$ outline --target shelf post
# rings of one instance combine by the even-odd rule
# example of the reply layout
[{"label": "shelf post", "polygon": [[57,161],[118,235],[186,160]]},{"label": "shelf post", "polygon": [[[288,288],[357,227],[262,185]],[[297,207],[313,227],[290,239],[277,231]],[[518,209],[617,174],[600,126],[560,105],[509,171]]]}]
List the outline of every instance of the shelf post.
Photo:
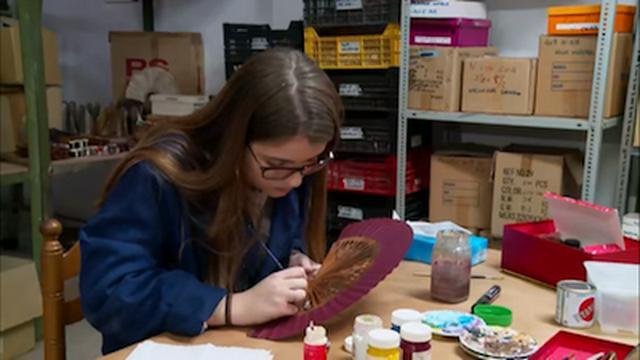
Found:
[{"label": "shelf post", "polygon": [[406,189],[405,189],[407,149],[407,131],[408,121],[407,117],[408,99],[408,83],[409,61],[410,53],[409,46],[410,12],[411,0],[402,0],[401,11],[401,27],[400,60],[398,98],[398,108],[397,141],[397,158],[396,181],[396,210],[400,218],[404,220],[406,215],[405,211]]},{"label": "shelf post", "polygon": [[[636,16],[634,34],[634,41],[631,66],[629,74],[629,79],[625,104],[625,110],[622,125],[622,131],[620,145],[620,149],[618,173],[618,184],[616,194],[616,206],[622,216],[626,211],[629,177],[629,173],[631,165],[632,141],[634,126],[638,102],[638,94],[640,71],[640,39],[639,32],[640,12],[636,10]],[[635,126],[640,126],[640,124],[636,124]]]},{"label": "shelf post", "polygon": [[37,268],[40,269],[40,250],[42,239],[39,229],[40,222],[49,214],[49,180],[50,158],[48,120],[47,113],[43,53],[42,26],[42,0],[21,0],[16,2],[19,22],[20,38],[24,81],[29,169],[30,208],[31,220],[32,256]]}]

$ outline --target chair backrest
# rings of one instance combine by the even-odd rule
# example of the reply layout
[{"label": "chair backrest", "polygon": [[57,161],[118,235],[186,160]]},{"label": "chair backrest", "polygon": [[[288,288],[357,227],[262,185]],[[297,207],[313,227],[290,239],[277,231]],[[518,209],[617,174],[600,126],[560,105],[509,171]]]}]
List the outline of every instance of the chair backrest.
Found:
[{"label": "chair backrest", "polygon": [[41,281],[43,304],[44,342],[44,352],[46,360],[65,360],[65,326],[81,320],[83,316],[79,298],[66,301],[64,297],[64,281],[78,276],[80,271],[80,248],[77,241],[66,253],[58,240],[62,232],[62,225],[56,219],[48,219],[41,223],[40,229],[43,239],[41,254]]}]

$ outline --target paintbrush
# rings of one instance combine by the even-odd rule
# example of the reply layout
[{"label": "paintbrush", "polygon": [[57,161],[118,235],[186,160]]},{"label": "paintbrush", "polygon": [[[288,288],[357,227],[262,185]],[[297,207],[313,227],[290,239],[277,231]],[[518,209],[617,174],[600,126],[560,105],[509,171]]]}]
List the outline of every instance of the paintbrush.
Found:
[{"label": "paintbrush", "polygon": [[[474,274],[473,274],[471,276],[472,279],[476,279],[497,280],[503,280],[504,278],[503,276],[497,275]],[[414,271],[413,276],[420,277],[431,277],[431,273],[419,272],[415,272]]]}]

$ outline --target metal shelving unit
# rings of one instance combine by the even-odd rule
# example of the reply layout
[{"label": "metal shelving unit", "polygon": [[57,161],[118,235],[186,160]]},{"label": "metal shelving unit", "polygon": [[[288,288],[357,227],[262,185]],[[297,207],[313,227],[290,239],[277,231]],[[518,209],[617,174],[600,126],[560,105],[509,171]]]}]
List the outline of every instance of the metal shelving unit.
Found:
[{"label": "metal shelving unit", "polygon": [[[401,51],[399,93],[398,137],[397,155],[399,164],[406,163],[407,149],[406,136],[409,119],[417,120],[515,127],[524,127],[554,130],[573,130],[586,132],[586,137],[582,195],[582,200],[595,202],[598,189],[598,173],[601,163],[601,152],[603,145],[603,138],[605,130],[614,128],[622,122],[623,126],[623,133],[627,133],[631,121],[629,116],[635,113],[636,101],[629,98],[636,99],[638,86],[638,37],[635,38],[634,59],[627,97],[627,110],[623,119],[619,118],[604,119],[603,115],[606,84],[612,44],[616,0],[602,0],[602,4],[591,98],[590,113],[587,119],[529,116],[518,116],[465,113],[449,113],[425,111],[415,111],[407,108],[408,100],[409,44],[409,31],[411,15],[411,0],[403,0],[401,16]],[[404,219],[405,211],[405,184],[406,168],[398,165],[397,170],[396,207],[399,215]],[[620,179],[617,191],[618,205],[625,196],[626,184]],[[628,155],[621,159],[619,174],[628,174]],[[629,154],[630,135],[621,142],[623,154]]]},{"label": "metal shelving unit", "polygon": [[636,11],[635,32],[632,61],[626,99],[626,106],[623,120],[618,170],[618,182],[616,192],[616,206],[622,214],[627,213],[629,183],[630,179],[631,160],[631,156],[638,153],[638,148],[632,148],[634,124],[634,118],[637,122],[638,116],[638,93],[640,85],[640,34],[639,30],[640,26],[640,11]]}]

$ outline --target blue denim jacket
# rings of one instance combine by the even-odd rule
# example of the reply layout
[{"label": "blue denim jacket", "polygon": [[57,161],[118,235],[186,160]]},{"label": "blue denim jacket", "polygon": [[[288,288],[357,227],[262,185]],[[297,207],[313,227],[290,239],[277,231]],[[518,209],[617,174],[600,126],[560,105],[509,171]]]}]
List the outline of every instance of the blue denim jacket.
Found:
[{"label": "blue denim jacket", "polygon": [[[112,190],[100,211],[80,232],[81,259],[80,288],[82,306],[86,319],[103,334],[103,353],[108,353],[163,332],[193,337],[200,333],[205,322],[226,293],[225,289],[212,286],[202,281],[207,267],[207,250],[193,240],[201,236],[200,226],[194,225],[193,213],[177,190],[149,163],[141,162],[128,169]],[[272,209],[270,236],[265,243],[278,260],[286,266],[289,256],[294,249],[303,251],[304,204],[307,196],[308,185],[304,184],[286,196],[275,200]],[[251,286],[278,269],[277,263],[261,253],[257,246],[249,251],[243,262],[241,287]]]}]

